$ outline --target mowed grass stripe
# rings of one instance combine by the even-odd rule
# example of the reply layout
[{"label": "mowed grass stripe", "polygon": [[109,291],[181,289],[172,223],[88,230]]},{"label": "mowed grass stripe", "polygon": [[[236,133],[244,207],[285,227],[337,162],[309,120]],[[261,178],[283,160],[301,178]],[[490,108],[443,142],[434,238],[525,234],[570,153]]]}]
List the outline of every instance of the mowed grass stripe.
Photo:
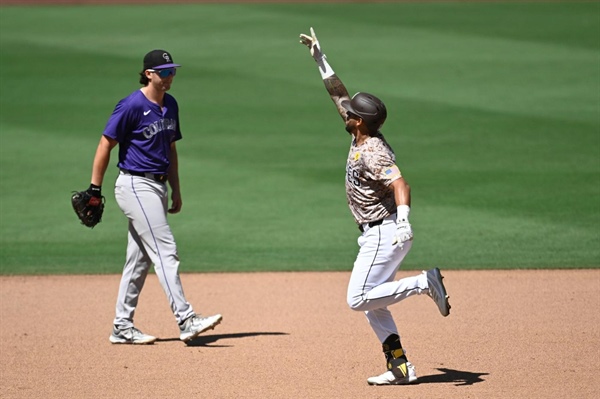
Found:
[{"label": "mowed grass stripe", "polygon": [[[590,5],[541,4],[537,6],[448,4],[314,5],[170,7],[165,29],[154,44],[169,48],[182,67],[173,90],[181,105],[184,138],[180,146],[184,192],[184,214],[171,218],[186,271],[253,270],[349,270],[355,256],[357,232],[345,204],[343,181],[348,138],[320,80],[314,63],[297,42],[297,34],[315,26],[333,65],[351,91],[369,90],[383,97],[391,112],[384,131],[397,152],[400,165],[414,189],[413,223],[418,239],[403,267],[419,269],[434,264],[449,267],[597,267],[599,177],[597,95],[597,39],[590,39],[598,24],[588,25]],[[79,226],[66,199],[71,190],[85,188],[97,139],[116,101],[136,88],[139,57],[147,36],[143,24],[122,23],[168,7],[64,7],[35,9],[3,8],[0,27],[2,51],[13,55],[0,57],[0,128],[2,163],[2,273],[119,272],[124,251],[126,222],[112,199],[111,182],[105,193],[109,199],[103,224],[91,231]],[[46,200],[45,211],[29,199],[41,192]],[[523,30],[506,29],[505,19],[516,20]],[[114,180],[116,152],[106,181]],[[197,24],[198,15],[205,17],[205,23]],[[78,37],[73,31],[85,27]]]}]

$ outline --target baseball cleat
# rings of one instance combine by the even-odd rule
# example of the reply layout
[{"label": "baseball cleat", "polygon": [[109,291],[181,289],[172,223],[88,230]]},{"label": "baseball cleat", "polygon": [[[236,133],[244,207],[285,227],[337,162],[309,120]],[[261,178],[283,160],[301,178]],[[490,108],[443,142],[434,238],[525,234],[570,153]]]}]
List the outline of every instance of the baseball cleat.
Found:
[{"label": "baseball cleat", "polygon": [[116,344],[153,344],[157,339],[156,337],[142,333],[141,331],[134,327],[127,328],[122,330],[115,327],[113,327],[113,331],[109,339],[111,343]]},{"label": "baseball cleat", "polygon": [[410,362],[406,362],[406,367],[407,373],[405,377],[401,378],[396,377],[392,371],[388,371],[378,376],[371,377],[367,379],[368,385],[405,385],[413,383],[417,381],[417,377],[416,373],[415,368]]},{"label": "baseball cleat", "polygon": [[218,313],[217,315],[205,317],[200,317],[196,315],[190,317],[186,320],[180,326],[180,340],[187,342],[195,338],[202,333],[208,330],[214,329],[222,320],[222,316]]},{"label": "baseball cleat", "polygon": [[428,294],[434,301],[438,307],[441,314],[445,317],[449,315],[451,306],[448,301],[449,297],[446,292],[443,282],[443,277],[440,272],[439,268],[435,268],[427,271],[422,272],[426,274],[428,283]]}]

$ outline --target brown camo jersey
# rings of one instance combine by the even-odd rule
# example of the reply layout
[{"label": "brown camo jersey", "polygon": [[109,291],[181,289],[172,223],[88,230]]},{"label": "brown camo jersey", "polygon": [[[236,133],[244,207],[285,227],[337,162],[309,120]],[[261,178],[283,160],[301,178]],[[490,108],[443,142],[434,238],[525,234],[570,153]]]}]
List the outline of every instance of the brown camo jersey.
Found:
[{"label": "brown camo jersey", "polygon": [[346,167],[346,194],[349,207],[357,223],[361,224],[382,219],[396,212],[396,203],[391,183],[401,177],[401,173],[395,164],[395,154],[380,132],[375,136],[370,137],[358,147],[352,139]]}]

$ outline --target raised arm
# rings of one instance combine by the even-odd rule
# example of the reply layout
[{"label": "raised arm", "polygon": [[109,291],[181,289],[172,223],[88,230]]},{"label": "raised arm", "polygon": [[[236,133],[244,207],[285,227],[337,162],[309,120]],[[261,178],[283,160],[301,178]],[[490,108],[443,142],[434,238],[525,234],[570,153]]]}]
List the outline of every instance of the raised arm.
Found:
[{"label": "raised arm", "polygon": [[308,47],[311,55],[317,64],[325,86],[340,115],[345,122],[346,118],[346,109],[341,105],[342,101],[350,100],[348,92],[346,88],[342,82],[334,72],[328,63],[325,54],[322,53],[319,42],[312,27],[310,29],[310,36],[305,34],[300,34],[300,42]]}]

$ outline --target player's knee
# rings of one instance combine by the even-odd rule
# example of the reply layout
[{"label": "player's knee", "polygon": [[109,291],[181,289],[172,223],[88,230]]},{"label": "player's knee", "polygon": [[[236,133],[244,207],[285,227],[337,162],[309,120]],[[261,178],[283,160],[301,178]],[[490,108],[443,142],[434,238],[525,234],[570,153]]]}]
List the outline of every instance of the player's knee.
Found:
[{"label": "player's knee", "polygon": [[366,302],[365,301],[362,295],[348,295],[347,300],[348,306],[353,310],[358,311],[362,311],[363,309],[362,308]]}]

